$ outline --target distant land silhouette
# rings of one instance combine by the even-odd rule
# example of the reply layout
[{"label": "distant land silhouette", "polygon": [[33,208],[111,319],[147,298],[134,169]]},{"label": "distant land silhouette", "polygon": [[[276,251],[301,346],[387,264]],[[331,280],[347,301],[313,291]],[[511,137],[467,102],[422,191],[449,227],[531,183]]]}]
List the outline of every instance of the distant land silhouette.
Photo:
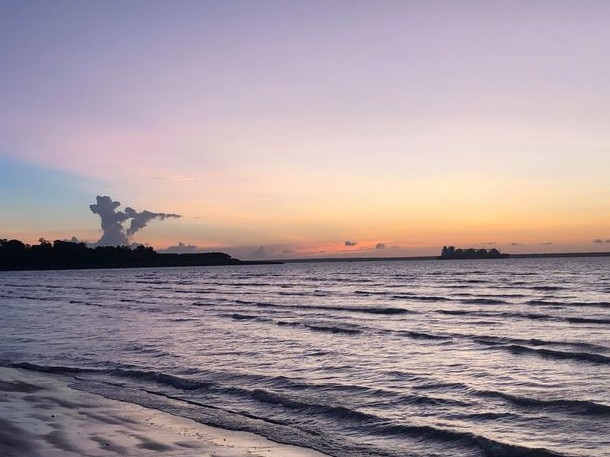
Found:
[{"label": "distant land silhouette", "polygon": [[59,241],[50,242],[41,238],[39,245],[29,245],[17,240],[0,239],[0,271],[19,270],[42,270],[119,268],[198,266],[278,264],[287,263],[332,262],[408,261],[470,259],[529,258],[593,257],[610,257],[610,252],[541,253],[523,254],[504,254],[495,249],[459,249],[445,246],[440,256],[396,257],[347,257],[299,258],[275,260],[243,261],[221,252],[191,253],[178,254],[168,253],[157,253],[152,247],[138,246],[134,248],[126,246],[100,246],[92,248],[81,242]]},{"label": "distant land silhouette", "polygon": [[511,255],[502,253],[497,249],[479,249],[471,248],[463,249],[452,246],[443,246],[440,257],[439,258],[443,260],[466,259],[496,259],[509,257]]},{"label": "distant land silhouette", "polygon": [[219,252],[184,254],[159,254],[152,247],[138,246],[133,249],[127,246],[99,246],[91,249],[84,243],[57,240],[52,243],[41,238],[39,245],[28,245],[18,240],[0,239],[0,271],[15,270],[87,269],[104,268],[172,267],[179,266],[245,265],[281,263],[270,261],[243,261],[236,259],[225,253]]}]

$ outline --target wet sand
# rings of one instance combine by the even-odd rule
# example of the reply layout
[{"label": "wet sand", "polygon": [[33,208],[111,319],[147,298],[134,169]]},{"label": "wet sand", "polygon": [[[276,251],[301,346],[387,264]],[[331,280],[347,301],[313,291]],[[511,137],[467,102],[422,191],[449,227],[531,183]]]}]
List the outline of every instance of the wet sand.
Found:
[{"label": "wet sand", "polygon": [[4,457],[55,457],[88,456],[92,457],[115,456],[226,457],[321,457],[325,455],[308,449],[276,443],[251,433],[230,431],[203,425],[191,420],[132,404],[108,399],[98,395],[83,392],[70,388],[63,378],[8,368],[0,368],[0,455]]}]

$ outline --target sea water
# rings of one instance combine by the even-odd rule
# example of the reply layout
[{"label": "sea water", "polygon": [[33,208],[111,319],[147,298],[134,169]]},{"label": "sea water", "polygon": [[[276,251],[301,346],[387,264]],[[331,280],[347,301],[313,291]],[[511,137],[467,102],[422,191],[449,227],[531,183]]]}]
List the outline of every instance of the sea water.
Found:
[{"label": "sea water", "polygon": [[333,456],[572,456],[593,457],[610,456],[610,258],[570,258],[443,261],[395,261],[312,263],[218,267],[14,272],[0,272],[0,365],[68,375],[77,388],[185,416],[207,424],[258,433],[278,441],[314,448]]}]

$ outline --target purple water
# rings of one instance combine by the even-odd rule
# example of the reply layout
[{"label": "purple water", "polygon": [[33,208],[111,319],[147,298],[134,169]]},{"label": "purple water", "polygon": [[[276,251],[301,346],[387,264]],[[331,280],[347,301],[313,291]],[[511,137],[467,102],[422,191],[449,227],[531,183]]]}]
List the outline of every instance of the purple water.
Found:
[{"label": "purple water", "polygon": [[610,258],[572,258],[564,259],[505,259],[499,260],[312,263],[259,266],[26,272],[0,272],[0,364],[69,375],[76,387],[178,414],[212,425],[256,432],[275,440],[311,447],[335,456],[572,456],[593,457],[610,456]]}]

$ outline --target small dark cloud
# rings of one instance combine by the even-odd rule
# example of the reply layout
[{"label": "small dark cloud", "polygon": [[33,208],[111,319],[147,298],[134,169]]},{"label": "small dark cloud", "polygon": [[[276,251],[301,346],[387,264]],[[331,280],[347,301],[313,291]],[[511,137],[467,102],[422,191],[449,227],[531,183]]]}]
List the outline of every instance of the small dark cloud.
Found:
[{"label": "small dark cloud", "polygon": [[282,253],[285,254],[290,254],[295,252],[295,251],[288,249],[282,250]]},{"label": "small dark cloud", "polygon": [[603,244],[607,243],[610,244],[610,239],[604,239],[606,240],[600,239],[595,239],[591,242],[598,244]]},{"label": "small dark cloud", "polygon": [[513,242],[509,244],[512,246],[520,246],[521,244],[522,243]]},{"label": "small dark cloud", "polygon": [[544,246],[549,246],[555,244],[552,242],[545,242],[541,244]]},{"label": "small dark cloud", "polygon": [[178,244],[174,246],[171,246],[163,250],[161,250],[158,252],[171,253],[183,254],[186,253],[194,253],[199,252],[198,246],[186,244],[178,241]]},{"label": "small dark cloud", "polygon": [[376,251],[377,250],[385,249],[386,247],[387,246],[383,243],[378,243],[375,247]]},{"label": "small dark cloud", "polygon": [[355,241],[351,241],[347,240],[348,241],[344,241],[346,242],[344,243],[346,247],[350,247],[355,246],[359,243]]},{"label": "small dark cloud", "polygon": [[494,245],[498,244],[494,241],[490,242],[486,242],[480,243],[482,245]]}]

